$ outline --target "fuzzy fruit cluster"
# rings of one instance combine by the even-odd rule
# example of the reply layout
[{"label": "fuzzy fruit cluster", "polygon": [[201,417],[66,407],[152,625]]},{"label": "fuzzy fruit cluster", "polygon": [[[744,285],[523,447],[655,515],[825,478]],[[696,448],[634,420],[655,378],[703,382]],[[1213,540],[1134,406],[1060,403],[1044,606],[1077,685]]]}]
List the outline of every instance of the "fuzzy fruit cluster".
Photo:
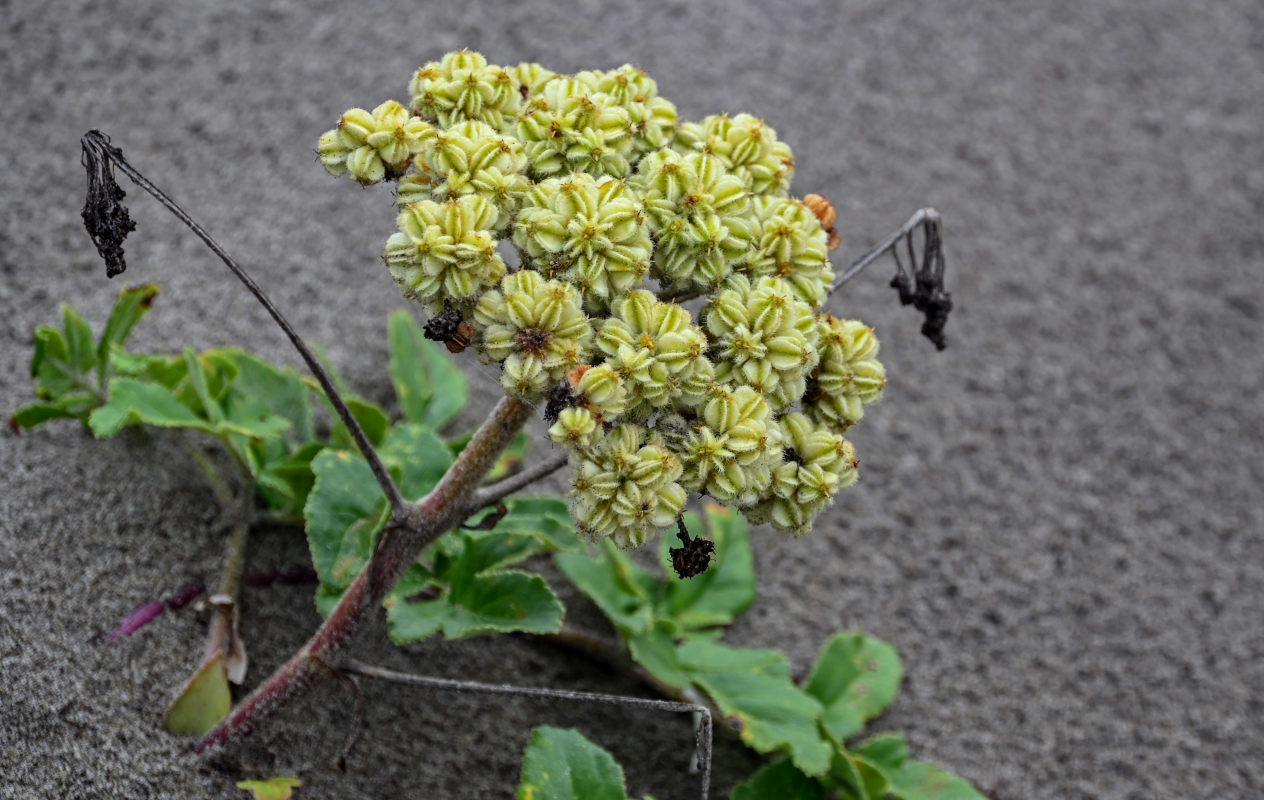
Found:
[{"label": "fuzzy fruit cluster", "polygon": [[[795,164],[791,150],[762,119],[743,113],[684,122],[644,70],[631,66],[559,75],[536,64],[494,66],[478,53],[462,50],[420,67],[410,80],[410,100],[348,110],[318,142],[319,160],[331,174],[348,176],[362,185],[393,181],[397,200],[396,230],[385,241],[384,263],[405,296],[424,306],[438,330],[474,346],[483,362],[497,365],[505,392],[544,405],[553,443],[570,451],[572,513],[581,531],[636,547],[674,524],[690,496],[705,495],[796,536],[810,530],[815,516],[857,478],[857,457],[844,434],[881,395],[886,380],[872,328],[822,311],[831,287],[832,208],[822,214],[821,198],[796,199],[789,192]],[[518,263],[506,263],[498,243],[510,242]]]}]

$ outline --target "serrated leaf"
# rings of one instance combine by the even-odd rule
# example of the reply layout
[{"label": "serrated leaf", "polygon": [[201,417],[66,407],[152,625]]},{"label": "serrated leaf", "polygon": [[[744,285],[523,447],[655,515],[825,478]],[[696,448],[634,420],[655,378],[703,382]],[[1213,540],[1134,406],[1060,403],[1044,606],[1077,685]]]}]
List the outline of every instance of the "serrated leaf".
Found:
[{"label": "serrated leaf", "polygon": [[897,770],[885,772],[889,783],[888,791],[901,800],[986,800],[988,799],[966,780],[930,763],[913,761],[907,761]]},{"label": "serrated leaf", "polygon": [[386,603],[393,639],[402,642],[416,641],[437,633],[454,638],[497,632],[521,631],[538,633],[555,632],[560,629],[564,611],[550,587],[539,576],[517,571],[503,571],[506,566],[520,561],[539,550],[539,540],[522,533],[464,532],[454,540],[449,535],[446,549],[437,548],[435,576],[450,584],[440,597],[409,601],[408,596],[433,584],[418,574],[423,583],[398,586]]},{"label": "serrated leaf", "polygon": [[390,512],[389,505],[368,464],[361,456],[348,451],[326,449],[313,459],[312,466],[315,482],[304,509],[306,528],[314,565],[321,582],[321,588],[326,598],[345,589],[361,571],[371,555],[376,537],[387,521]]},{"label": "serrated leaf", "polygon": [[164,727],[171,732],[198,735],[204,735],[229,714],[232,700],[222,651],[218,651],[194,673],[177,698],[168,709],[164,718]]},{"label": "serrated leaf", "polygon": [[825,794],[819,782],[803,773],[788,759],[782,759],[764,767],[748,781],[735,787],[730,800],[823,800]]},{"label": "serrated leaf", "polygon": [[292,797],[293,789],[302,785],[301,780],[296,777],[288,776],[279,776],[262,780],[242,780],[235,785],[239,788],[252,792],[255,800],[288,800]]},{"label": "serrated leaf", "polygon": [[226,405],[231,408],[239,405],[266,406],[270,413],[289,421],[294,439],[300,444],[309,442],[315,438],[310,395],[298,373],[291,368],[280,368],[248,352],[234,348],[219,348],[207,352],[203,357],[206,361],[229,366],[233,371]]},{"label": "serrated leaf", "polygon": [[[96,346],[96,355],[98,363],[102,365],[109,364],[109,356],[112,348],[124,345],[136,323],[150,310],[153,300],[159,293],[159,286],[153,283],[122,289]],[[103,370],[101,386],[104,386],[107,370]]]},{"label": "serrated leaf", "polygon": [[576,533],[565,502],[561,498],[545,496],[513,496],[506,501],[507,514],[492,530],[498,532],[521,532],[537,537],[545,550],[568,552],[582,552],[585,548],[583,540]]},{"label": "serrated leaf", "polygon": [[109,400],[90,414],[88,422],[93,433],[99,437],[113,436],[126,424],[149,424],[162,427],[183,427],[215,433],[215,427],[181,402],[164,386],[131,378],[115,377],[109,383]]},{"label": "serrated leaf", "polygon": [[815,699],[793,685],[784,655],[777,650],[733,648],[713,642],[689,640],[677,648],[677,656],[682,667],[691,674],[693,682],[710,696],[724,715],[735,720],[740,727],[739,735],[749,747],[763,753],[786,750],[796,766],[809,775],[820,775],[828,770],[832,750],[819,734],[818,723],[823,708]]},{"label": "serrated leaf", "polygon": [[805,686],[805,691],[819,700],[826,708],[822,720],[828,733],[838,743],[863,730],[864,724],[882,712],[896,697],[902,676],[902,667],[897,653],[888,643],[873,637],[854,632],[834,634],[824,645]]},{"label": "serrated leaf", "polygon": [[517,800],[626,800],[627,796],[622,768],[607,751],[592,743],[577,731],[540,725],[534,731],[524,754],[521,782],[517,791]]},{"label": "serrated leaf", "polygon": [[[660,556],[667,579],[662,613],[675,619],[680,626],[687,629],[729,624],[752,604],[757,594],[753,560],[746,523],[738,512],[708,503],[705,509],[708,529],[716,546],[715,556],[709,568],[700,575],[687,579],[679,578],[672,569],[669,548],[678,541],[666,533],[661,537]],[[702,527],[696,515],[686,514],[686,525],[692,538],[702,536]]]},{"label": "serrated leaf", "polygon": [[636,565],[610,542],[603,540],[600,555],[595,558],[577,553],[561,553],[556,556],[556,563],[570,581],[593,600],[606,616],[626,637],[646,630],[653,619],[653,601],[658,589],[658,581],[647,571]]}]

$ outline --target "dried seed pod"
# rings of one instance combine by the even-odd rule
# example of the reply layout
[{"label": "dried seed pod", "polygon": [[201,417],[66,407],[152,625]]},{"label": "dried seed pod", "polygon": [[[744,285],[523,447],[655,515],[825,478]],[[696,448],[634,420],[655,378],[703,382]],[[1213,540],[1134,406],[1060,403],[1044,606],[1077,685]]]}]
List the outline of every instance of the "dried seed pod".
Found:
[{"label": "dried seed pod", "polygon": [[706,571],[710,564],[711,559],[715,551],[715,546],[714,542],[700,537],[696,539],[690,537],[684,525],[683,518],[677,518],[678,530],[677,536],[684,546],[680,548],[668,548],[674,570],[681,579],[692,578]]},{"label": "dried seed pod", "polygon": [[828,249],[832,251],[837,249],[841,242],[841,238],[834,226],[836,219],[836,212],[831,202],[824,196],[813,193],[805,196],[802,201],[817,217],[828,236]]},{"label": "dried seed pod", "polygon": [[435,316],[425,324],[423,334],[426,338],[435,341],[442,342],[450,352],[456,354],[464,351],[470,344],[475,333],[474,326],[462,319],[460,311],[449,305],[443,312]]},{"label": "dried seed pod", "polygon": [[807,195],[802,198],[802,202],[813,212],[821,223],[822,227],[828,229],[833,227],[836,220],[836,212],[830,201],[826,197],[813,193]]}]

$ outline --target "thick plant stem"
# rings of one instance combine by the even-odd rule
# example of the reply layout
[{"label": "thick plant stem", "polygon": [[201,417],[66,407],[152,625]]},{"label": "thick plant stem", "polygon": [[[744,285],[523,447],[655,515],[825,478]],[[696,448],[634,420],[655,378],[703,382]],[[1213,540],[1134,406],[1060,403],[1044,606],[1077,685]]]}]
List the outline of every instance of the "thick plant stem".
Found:
[{"label": "thick plant stem", "polygon": [[283,706],[301,695],[320,679],[325,678],[354,639],[368,616],[376,610],[401,576],[427,545],[464,520],[471,511],[472,496],[501,454],[533,412],[531,405],[514,398],[502,399],[442,479],[428,495],[393,518],[381,535],[370,561],[307,644],[249,696],[197,745],[198,752],[242,739]]}]

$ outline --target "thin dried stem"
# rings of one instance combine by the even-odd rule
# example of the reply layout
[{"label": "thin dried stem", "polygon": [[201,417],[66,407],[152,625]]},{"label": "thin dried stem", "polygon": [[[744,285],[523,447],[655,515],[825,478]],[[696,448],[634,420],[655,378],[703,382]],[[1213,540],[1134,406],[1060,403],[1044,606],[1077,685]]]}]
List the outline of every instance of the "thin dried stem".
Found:
[{"label": "thin dried stem", "polygon": [[[901,239],[909,236],[918,226],[928,223],[937,227],[943,225],[940,213],[935,208],[923,208],[914,213],[906,223],[853,262],[834,282],[830,293],[836,291],[887,252],[892,251]],[[911,238],[908,245],[911,247]]]},{"label": "thin dried stem", "polygon": [[698,714],[699,724],[697,730],[696,755],[702,775],[701,798],[707,800],[710,782],[712,747],[712,713],[707,706],[695,703],[653,699],[611,694],[500,684],[491,684],[410,674],[365,664],[345,658],[337,667],[342,672],[409,685],[456,691],[524,696],[623,705],[652,710]]},{"label": "thin dried stem", "polygon": [[[177,204],[129,163],[118,148],[109,145],[109,137],[94,129],[81,138],[84,162],[89,172],[89,206],[85,208],[85,221],[90,217],[94,198],[110,198],[115,215],[120,208],[129,230],[134,227],[127,218],[126,209],[121,206],[122,192],[113,182],[112,173],[108,166],[103,169],[102,164],[115,166],[156,199],[207,245],[259,301],[290,340],[320,384],[342,422],[347,426],[358,448],[366,459],[396,514],[403,512],[407,504],[366,435],[334,384],[331,378],[309,347],[245,270],[194,220]],[[125,267],[122,257],[121,236],[103,246],[89,224],[94,240],[107,260],[109,277],[122,272]],[[101,181],[106,183],[105,191],[100,185]]]},{"label": "thin dried stem", "polygon": [[563,453],[520,470],[491,485],[480,488],[473,495],[473,511],[495,504],[506,497],[547,476],[564,466],[568,461],[568,455]]}]

